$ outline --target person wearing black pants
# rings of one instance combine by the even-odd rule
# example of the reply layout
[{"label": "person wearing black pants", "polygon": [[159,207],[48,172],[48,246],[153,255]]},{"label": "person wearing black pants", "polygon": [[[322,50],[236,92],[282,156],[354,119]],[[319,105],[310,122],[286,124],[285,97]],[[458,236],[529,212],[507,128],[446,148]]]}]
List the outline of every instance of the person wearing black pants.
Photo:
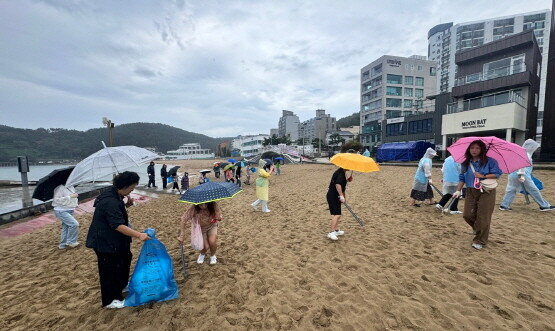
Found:
[{"label": "person wearing black pants", "polygon": [[[150,239],[146,233],[141,233],[129,227],[127,208],[133,205],[133,200],[129,195],[139,182],[139,176],[134,172],[122,172],[113,179],[113,185],[99,195],[94,202],[95,212],[87,236],[86,247],[94,249],[97,256],[102,302],[102,306],[106,308],[124,308],[123,291],[128,282],[132,255],[130,250],[131,236],[144,241]],[[128,197],[125,203],[123,198]]]},{"label": "person wearing black pants", "polygon": [[152,183],[152,185],[155,189],[156,188],[155,181],[155,171],[154,162],[150,162],[149,166],[147,168],[147,172],[149,180],[148,183],[148,188],[150,188]]},{"label": "person wearing black pants", "polygon": [[168,175],[167,168],[166,164],[163,164],[161,170],[161,174],[163,189],[165,190],[167,187],[167,181]]}]

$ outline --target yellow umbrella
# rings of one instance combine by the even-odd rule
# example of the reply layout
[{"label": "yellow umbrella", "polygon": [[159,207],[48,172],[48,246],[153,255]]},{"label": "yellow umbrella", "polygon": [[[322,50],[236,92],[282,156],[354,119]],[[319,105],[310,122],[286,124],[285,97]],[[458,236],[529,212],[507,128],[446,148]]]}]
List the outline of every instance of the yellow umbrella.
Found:
[{"label": "yellow umbrella", "polygon": [[362,172],[367,172],[380,171],[379,167],[372,158],[364,156],[354,153],[339,153],[332,157],[330,161],[334,164],[344,169],[348,170],[352,170]]}]

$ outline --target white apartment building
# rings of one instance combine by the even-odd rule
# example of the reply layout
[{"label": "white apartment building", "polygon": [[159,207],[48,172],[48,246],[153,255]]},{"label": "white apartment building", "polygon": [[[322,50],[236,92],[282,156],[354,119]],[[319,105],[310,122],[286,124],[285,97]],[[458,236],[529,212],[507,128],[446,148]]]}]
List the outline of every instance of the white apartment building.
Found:
[{"label": "white apartment building", "polygon": [[326,133],[330,131],[336,131],[336,118],[329,115],[331,114],[325,114],[325,110],[319,108],[316,112],[316,117],[310,119],[301,123],[299,126],[299,138],[297,139],[301,139],[304,145],[309,144],[316,138],[323,142],[326,137]]},{"label": "white apartment building", "polygon": [[282,116],[279,120],[278,133],[278,137],[288,137],[293,142],[299,140],[299,123],[300,125],[299,117],[291,111],[286,110],[282,110]]},{"label": "white apartment building", "polygon": [[245,157],[249,157],[253,155],[260,154],[265,150],[263,144],[265,138],[270,138],[270,136],[266,134],[257,134],[259,135],[238,136],[232,140],[232,150],[239,150],[240,155]]},{"label": "white apartment building", "polygon": [[527,30],[533,30],[543,57],[541,66],[538,121],[537,122],[537,136],[540,141],[543,124],[543,111],[544,107],[547,66],[550,29],[551,25],[551,10],[538,11],[457,24],[449,23],[439,24],[428,31],[428,58],[438,63],[437,92],[450,92],[456,84],[455,77],[457,70],[455,63],[455,53],[462,50],[478,46]]},{"label": "white apartment building", "polygon": [[360,135],[361,143],[366,146],[377,145],[382,139],[381,120],[389,119],[421,113],[425,111],[424,102],[427,96],[436,95],[436,74],[437,62],[427,60],[425,56],[414,55],[410,57],[404,57],[384,55],[361,69],[361,97],[360,120],[361,130]]}]

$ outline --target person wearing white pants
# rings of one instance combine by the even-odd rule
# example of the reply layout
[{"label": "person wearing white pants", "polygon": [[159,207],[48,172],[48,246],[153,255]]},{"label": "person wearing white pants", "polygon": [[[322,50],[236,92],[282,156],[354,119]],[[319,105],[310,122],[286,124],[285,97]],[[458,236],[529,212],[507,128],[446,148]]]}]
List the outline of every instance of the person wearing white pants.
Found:
[{"label": "person wearing white pants", "polygon": [[269,199],[269,178],[274,170],[273,165],[269,165],[262,159],[259,160],[258,177],[255,182],[256,184],[256,190],[257,200],[251,204],[252,208],[256,210],[259,204],[262,206],[262,212],[268,213],[272,211],[268,207],[267,203]]}]

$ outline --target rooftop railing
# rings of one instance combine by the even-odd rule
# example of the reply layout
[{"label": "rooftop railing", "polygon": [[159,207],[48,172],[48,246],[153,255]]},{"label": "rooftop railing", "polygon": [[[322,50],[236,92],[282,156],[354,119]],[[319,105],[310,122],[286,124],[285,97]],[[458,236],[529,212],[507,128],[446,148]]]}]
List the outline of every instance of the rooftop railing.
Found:
[{"label": "rooftop railing", "polygon": [[460,86],[473,83],[475,82],[484,81],[497,78],[511,75],[521,73],[526,71],[526,67],[525,63],[522,63],[513,65],[497,68],[484,72],[480,72],[462,77],[457,78],[455,81],[455,86]]}]

